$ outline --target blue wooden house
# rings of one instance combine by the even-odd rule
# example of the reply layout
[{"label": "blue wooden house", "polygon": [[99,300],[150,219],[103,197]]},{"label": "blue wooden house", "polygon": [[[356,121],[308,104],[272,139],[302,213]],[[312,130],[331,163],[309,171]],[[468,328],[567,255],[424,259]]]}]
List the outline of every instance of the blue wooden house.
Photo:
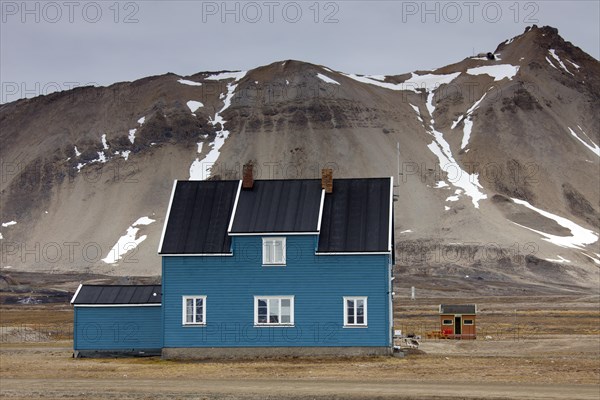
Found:
[{"label": "blue wooden house", "polygon": [[[242,181],[175,181],[159,248],[162,259],[162,281],[160,306],[147,311],[148,305],[127,308],[128,312],[119,314],[121,307],[87,307],[115,321],[130,318],[139,311],[151,312],[153,321],[160,321],[160,328],[140,325],[138,332],[139,348],[149,348],[160,342],[163,358],[187,358],[304,355],[370,355],[392,354],[393,183],[391,178],[347,179],[332,180],[330,173],[321,179],[275,180],[254,180],[249,172]],[[81,294],[75,296],[76,326],[92,316],[83,316],[80,300]],[[82,342],[78,331],[74,349],[83,344],[94,347],[88,341]],[[111,346],[102,335],[96,344],[107,348]],[[152,328],[157,335],[142,332]]]}]

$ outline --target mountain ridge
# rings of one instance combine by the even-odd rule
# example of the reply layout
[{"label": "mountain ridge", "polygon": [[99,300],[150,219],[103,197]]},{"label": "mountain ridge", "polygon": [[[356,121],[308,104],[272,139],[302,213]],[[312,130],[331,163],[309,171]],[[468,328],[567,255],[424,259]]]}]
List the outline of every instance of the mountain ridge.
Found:
[{"label": "mountain ridge", "polygon": [[[600,225],[598,163],[595,147],[600,141],[600,123],[593,110],[600,109],[600,63],[560,37],[553,27],[534,27],[496,46],[494,61],[475,55],[441,68],[390,76],[354,75],[295,60],[279,61],[241,73],[234,71],[200,72],[186,77],[169,73],[99,88],[83,88],[0,105],[3,171],[1,223],[15,220],[18,224],[0,228],[3,248],[2,265],[25,270],[82,270],[119,275],[158,274],[160,261],[156,251],[173,179],[188,179],[196,162],[195,173],[206,179],[211,162],[210,178],[239,178],[243,163],[254,162],[259,178],[318,178],[322,167],[334,167],[336,177],[393,176],[397,177],[396,251],[406,274],[430,269],[432,274],[455,274],[474,270],[490,279],[505,279],[503,268],[510,268],[512,280],[551,284],[557,276],[564,285],[598,286],[599,243],[570,243],[571,247],[557,246],[547,235],[565,237],[579,229],[553,216],[566,219],[597,236]],[[137,245],[112,264],[103,262],[121,235]],[[541,263],[563,272],[546,276],[536,266]],[[56,261],[42,250],[46,245],[61,253]],[[457,250],[459,257],[436,257],[436,253]],[[473,249],[496,256],[473,259]],[[83,252],[85,246],[101,254],[93,257]],[[142,217],[153,219],[153,223],[134,225]],[[71,258],[68,243],[80,243]]]}]

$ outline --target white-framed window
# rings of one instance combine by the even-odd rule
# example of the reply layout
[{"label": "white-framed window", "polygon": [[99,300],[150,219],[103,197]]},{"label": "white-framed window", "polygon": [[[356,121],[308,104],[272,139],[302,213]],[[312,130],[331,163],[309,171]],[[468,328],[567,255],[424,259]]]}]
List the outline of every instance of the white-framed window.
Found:
[{"label": "white-framed window", "polygon": [[442,323],[444,325],[452,325],[454,324],[453,320],[449,319],[444,319]]},{"label": "white-framed window", "polygon": [[206,296],[182,296],[182,325],[206,325]]},{"label": "white-framed window", "polygon": [[367,297],[344,297],[344,327],[367,327]]},{"label": "white-framed window", "polygon": [[258,326],[289,326],[294,324],[294,296],[254,296],[254,324]]},{"label": "white-framed window", "polygon": [[286,265],[286,237],[262,237],[263,249],[263,265]]},{"label": "white-framed window", "polygon": [[473,325],[473,320],[471,319],[464,319],[463,321],[463,325]]}]

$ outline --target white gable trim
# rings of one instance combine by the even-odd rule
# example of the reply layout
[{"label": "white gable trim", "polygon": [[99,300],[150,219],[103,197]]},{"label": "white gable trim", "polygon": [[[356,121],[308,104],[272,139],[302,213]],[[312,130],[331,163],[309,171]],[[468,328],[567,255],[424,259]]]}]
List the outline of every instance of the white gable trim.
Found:
[{"label": "white gable trim", "polygon": [[390,196],[389,205],[390,203],[389,210],[389,217],[388,248],[389,252],[391,253],[393,249],[392,237],[393,237],[392,233],[393,229],[393,198],[394,194],[393,192],[394,188],[393,183],[393,176],[390,176]]},{"label": "white gable trim", "polygon": [[322,216],[323,212],[325,195],[325,191],[323,188],[321,196],[319,213],[317,227],[317,232],[319,232],[320,234],[322,220]]},{"label": "white gable trim", "polygon": [[232,211],[232,213],[228,227],[227,233],[229,234],[231,231],[235,216],[239,199],[241,191],[242,185],[242,180],[240,180],[239,183],[237,192],[234,204]]},{"label": "white gable trim", "polygon": [[70,302],[72,304],[73,304],[77,297],[83,285],[83,284],[80,283],[77,289]]},{"label": "white gable trim", "polygon": [[158,248],[158,253],[161,254],[164,238],[166,233],[167,225],[169,221],[170,214],[176,188],[178,180],[174,180],[173,186],[167,211],[166,218],[164,222],[163,228]]}]

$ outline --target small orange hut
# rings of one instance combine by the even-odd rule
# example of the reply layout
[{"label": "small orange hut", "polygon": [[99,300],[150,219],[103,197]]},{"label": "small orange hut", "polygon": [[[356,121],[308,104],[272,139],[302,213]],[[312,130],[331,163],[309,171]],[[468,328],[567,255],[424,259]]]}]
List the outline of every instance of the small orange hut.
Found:
[{"label": "small orange hut", "polygon": [[443,337],[458,339],[476,339],[476,319],[477,309],[476,305],[446,305],[442,304],[439,308],[440,318],[440,331]]}]

